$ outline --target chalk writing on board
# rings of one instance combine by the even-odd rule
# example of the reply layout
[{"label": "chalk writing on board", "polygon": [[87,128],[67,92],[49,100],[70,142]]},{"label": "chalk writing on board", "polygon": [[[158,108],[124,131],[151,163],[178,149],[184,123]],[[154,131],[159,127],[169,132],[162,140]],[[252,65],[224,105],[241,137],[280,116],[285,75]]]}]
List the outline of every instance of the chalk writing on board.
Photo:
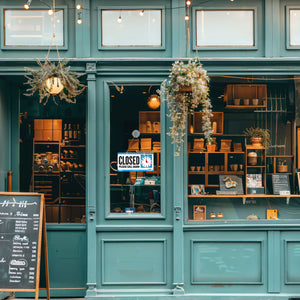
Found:
[{"label": "chalk writing on board", "polygon": [[26,201],[22,200],[18,201],[13,197],[12,196],[12,200],[5,200],[2,202],[0,202],[0,204],[2,207],[6,207],[10,206],[14,207],[16,206],[20,208],[26,208],[27,206],[36,205],[37,205],[37,202],[29,202],[25,200]]},{"label": "chalk writing on board", "polygon": [[10,289],[35,290],[36,286],[36,278],[38,254],[38,247],[40,224],[40,196],[11,195],[13,196],[0,195],[0,283],[0,289]]}]

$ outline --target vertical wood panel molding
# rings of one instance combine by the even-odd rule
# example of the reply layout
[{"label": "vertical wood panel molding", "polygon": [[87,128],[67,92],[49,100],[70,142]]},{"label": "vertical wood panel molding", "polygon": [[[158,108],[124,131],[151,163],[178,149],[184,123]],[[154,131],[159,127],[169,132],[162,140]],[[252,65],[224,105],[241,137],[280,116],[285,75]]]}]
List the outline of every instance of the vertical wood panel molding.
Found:
[{"label": "vertical wood panel molding", "polygon": [[88,176],[87,185],[86,215],[87,225],[87,247],[88,245],[87,254],[87,284],[88,288],[86,294],[88,296],[96,296],[96,263],[95,265],[96,257],[96,222],[95,218],[96,204],[97,172],[96,170],[97,152],[96,139],[97,141],[96,108],[96,63],[87,63],[86,67],[88,91],[87,118],[87,155],[86,159],[87,163],[87,172]]},{"label": "vertical wood panel molding", "polygon": [[279,293],[280,291],[280,251],[279,253],[280,246],[279,248],[280,242],[280,231],[268,231],[268,292],[273,293]]}]

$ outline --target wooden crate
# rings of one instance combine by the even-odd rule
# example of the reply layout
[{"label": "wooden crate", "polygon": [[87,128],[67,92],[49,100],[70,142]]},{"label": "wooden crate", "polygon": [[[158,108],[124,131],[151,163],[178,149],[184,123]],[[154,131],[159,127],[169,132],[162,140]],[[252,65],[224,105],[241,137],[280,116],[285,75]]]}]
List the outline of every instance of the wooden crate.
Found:
[{"label": "wooden crate", "polygon": [[[266,104],[267,96],[267,85],[263,84],[230,84],[232,85],[227,85],[225,89],[224,96],[225,107],[230,108],[236,108],[243,109],[241,108],[262,107],[266,107],[267,103]],[[234,105],[234,99],[239,99],[241,100],[239,105]],[[243,99],[249,99],[249,105],[243,105]],[[252,99],[258,99],[258,105],[252,105]]]},{"label": "wooden crate", "polygon": [[[211,123],[215,122],[216,124],[216,132],[213,134],[221,135],[223,134],[223,130],[224,116],[223,112],[213,112],[212,115],[211,119]],[[203,133],[202,128],[202,113],[200,112],[195,112],[194,114],[192,124],[193,122],[194,132],[196,134],[201,134]]]},{"label": "wooden crate", "polygon": [[37,141],[60,141],[62,138],[62,120],[60,119],[35,119],[34,122],[34,140]]},{"label": "wooden crate", "polygon": [[226,140],[228,139],[224,140],[226,139],[221,139],[221,143],[220,152],[230,152],[231,150],[231,144],[232,140],[230,139]]},{"label": "wooden crate", "polygon": [[193,150],[203,150],[204,146],[204,138],[196,139],[195,137],[193,145]]},{"label": "wooden crate", "polygon": [[152,139],[150,138],[141,138],[141,151],[151,151],[152,147]]},{"label": "wooden crate", "polygon": [[[139,129],[140,133],[160,133],[160,112],[158,111],[140,111],[139,114]],[[151,127],[149,126],[149,122],[151,123]],[[158,125],[159,122],[159,127]]]},{"label": "wooden crate", "polygon": [[137,139],[128,139],[128,151],[139,151],[139,140]]}]

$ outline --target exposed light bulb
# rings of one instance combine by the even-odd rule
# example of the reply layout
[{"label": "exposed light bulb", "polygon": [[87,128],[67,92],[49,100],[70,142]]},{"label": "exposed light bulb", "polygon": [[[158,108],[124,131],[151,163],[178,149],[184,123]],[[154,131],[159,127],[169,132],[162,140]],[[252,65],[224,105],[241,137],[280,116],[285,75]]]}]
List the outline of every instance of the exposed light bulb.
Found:
[{"label": "exposed light bulb", "polygon": [[48,11],[48,15],[53,15],[53,10],[51,9],[49,10]]},{"label": "exposed light bulb", "polygon": [[140,16],[143,16],[144,14],[144,10],[141,10],[139,13]]},{"label": "exposed light bulb", "polygon": [[119,18],[117,20],[118,23],[121,23],[122,21],[122,17],[120,15]]},{"label": "exposed light bulb", "polygon": [[24,8],[28,10],[30,7],[32,0],[28,0],[26,3],[25,5],[24,3]]},{"label": "exposed light bulb", "polygon": [[193,3],[189,0],[187,0],[186,3],[187,6],[189,6]]},{"label": "exposed light bulb", "polygon": [[77,4],[76,7],[77,10],[81,10],[82,6],[79,4]]},{"label": "exposed light bulb", "polygon": [[187,21],[190,19],[188,15],[186,15],[185,18],[186,22]]},{"label": "exposed light bulb", "polygon": [[83,23],[82,19],[80,18],[77,19],[77,24],[79,24],[79,25]]}]

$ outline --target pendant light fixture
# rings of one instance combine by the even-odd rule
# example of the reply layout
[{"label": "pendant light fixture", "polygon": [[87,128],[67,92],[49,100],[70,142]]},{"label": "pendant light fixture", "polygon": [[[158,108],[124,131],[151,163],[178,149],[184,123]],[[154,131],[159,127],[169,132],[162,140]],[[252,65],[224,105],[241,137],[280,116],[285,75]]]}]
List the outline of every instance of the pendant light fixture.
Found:
[{"label": "pendant light fixture", "polygon": [[[148,97],[147,104],[149,107],[150,108],[154,110],[159,108],[161,103],[159,95],[155,94],[152,94]],[[152,84],[149,88],[148,93],[149,94],[150,94],[152,86]]]}]

